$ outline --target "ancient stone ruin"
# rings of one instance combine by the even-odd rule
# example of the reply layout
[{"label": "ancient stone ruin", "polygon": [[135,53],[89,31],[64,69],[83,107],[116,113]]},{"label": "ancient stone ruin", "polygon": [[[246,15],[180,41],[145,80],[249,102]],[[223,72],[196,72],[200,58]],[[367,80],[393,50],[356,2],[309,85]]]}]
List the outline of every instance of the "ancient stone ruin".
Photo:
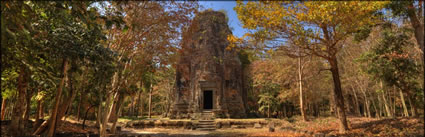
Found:
[{"label": "ancient stone ruin", "polygon": [[227,39],[228,35],[232,33],[227,24],[226,14],[220,12],[208,10],[200,13],[195,17],[191,25],[185,33],[183,37],[183,41],[180,59],[177,66],[176,73],[176,79],[174,103],[171,108],[169,115],[170,118],[197,118],[201,117],[203,113],[207,112],[212,113],[212,117],[223,118],[237,118],[246,117],[244,97],[246,94],[243,88],[242,77],[242,68],[241,63],[238,57],[238,53],[232,49],[225,49],[229,44]]}]

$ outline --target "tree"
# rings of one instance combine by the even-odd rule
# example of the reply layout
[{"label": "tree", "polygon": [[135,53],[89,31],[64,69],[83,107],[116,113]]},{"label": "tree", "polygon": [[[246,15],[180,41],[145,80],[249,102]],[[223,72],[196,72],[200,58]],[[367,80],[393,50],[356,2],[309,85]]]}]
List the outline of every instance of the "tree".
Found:
[{"label": "tree", "polygon": [[[111,7],[106,6],[106,15],[114,15],[116,11],[121,11],[126,14],[122,14],[125,22],[126,28],[121,30],[119,26],[115,26],[108,30],[108,41],[107,46],[113,50],[118,54],[118,60],[117,64],[118,69],[115,73],[108,93],[105,93],[106,97],[106,105],[102,111],[102,117],[100,130],[101,136],[105,135],[107,120],[112,119],[113,125],[111,129],[112,133],[116,130],[114,127],[117,120],[117,113],[122,100],[119,100],[124,93],[119,92],[127,91],[132,86],[139,85],[139,97],[142,93],[141,90],[145,87],[153,87],[145,85],[152,83],[149,78],[142,77],[151,71],[155,71],[154,63],[167,64],[167,57],[170,52],[176,52],[176,46],[180,41],[181,32],[188,26],[191,15],[197,12],[197,2],[130,2],[112,3]],[[140,97],[136,101],[140,102]],[[102,106],[98,106],[100,111]],[[150,67],[153,69],[146,69]],[[112,99],[109,98],[113,95]]]},{"label": "tree", "polygon": [[[381,39],[377,45],[371,49],[371,51],[364,53],[359,60],[366,62],[372,62],[365,68],[366,72],[378,78],[383,81],[390,86],[395,86],[401,89],[400,94],[404,110],[405,115],[408,116],[407,108],[405,102],[402,92],[406,93],[409,98],[415,97],[416,93],[419,89],[419,83],[417,83],[418,76],[420,71],[418,65],[415,64],[411,54],[406,50],[412,47],[413,43],[409,42],[409,37],[405,29],[400,29],[388,27],[383,30]],[[414,102],[411,109],[416,109],[416,105]],[[416,115],[415,110],[413,114]]]},{"label": "tree", "polygon": [[[11,2],[2,2],[2,12],[11,13],[6,16],[2,16],[2,23],[5,19],[14,20],[1,27],[9,32],[2,31],[2,39],[11,38],[2,43],[2,49],[5,49],[5,58],[12,59],[5,62],[10,69],[18,65],[21,75],[18,79],[19,102],[15,104],[19,106],[16,110],[17,112],[11,126],[11,130],[17,134],[14,135],[22,135],[19,133],[26,133],[19,130],[23,127],[20,119],[24,105],[18,104],[27,102],[27,111],[29,111],[29,100],[32,94],[30,92],[41,85],[41,83],[35,83],[29,87],[28,83],[32,83],[40,78],[46,83],[57,85],[56,91],[55,102],[50,118],[47,123],[37,128],[36,134],[40,134],[45,131],[45,127],[49,127],[47,136],[53,136],[57,125],[60,125],[60,121],[72,101],[75,94],[72,82],[72,75],[80,65],[87,65],[91,58],[104,58],[108,61],[108,56],[112,56],[98,43],[105,38],[101,31],[101,26],[97,25],[103,20],[99,18],[96,10],[88,7],[92,2],[32,2],[28,1],[15,3]],[[67,87],[64,86],[66,82],[70,82]],[[68,99],[62,99],[65,95]],[[24,117],[28,117],[28,112]],[[56,83],[56,80],[61,81]]]},{"label": "tree", "polygon": [[356,1],[344,2],[332,2],[328,1],[324,2],[268,2],[248,2],[245,4],[239,1],[235,9],[242,23],[244,28],[253,29],[257,30],[253,37],[263,41],[268,40],[274,40],[270,44],[278,46],[289,54],[297,53],[296,50],[300,48],[305,50],[305,54],[311,54],[326,59],[330,66],[334,83],[334,99],[337,107],[340,124],[339,132],[345,132],[348,128],[344,108],[344,101],[342,93],[341,84],[338,67],[337,56],[338,51],[345,46],[340,43],[350,36],[361,31],[363,27],[370,27],[378,22],[378,17],[375,12],[383,8],[385,2],[360,2]]},{"label": "tree", "polygon": [[[404,18],[408,18],[410,22],[411,27],[414,29],[414,34],[416,41],[417,45],[418,45],[422,52],[422,63],[425,64],[425,60],[424,39],[424,10],[425,6],[423,1],[391,1],[387,6],[388,9],[391,9],[392,13],[396,16],[398,16]],[[422,95],[423,94],[425,94],[425,89],[424,87]],[[425,65],[423,65],[423,70],[425,70]],[[423,84],[425,85],[425,80]]]}]

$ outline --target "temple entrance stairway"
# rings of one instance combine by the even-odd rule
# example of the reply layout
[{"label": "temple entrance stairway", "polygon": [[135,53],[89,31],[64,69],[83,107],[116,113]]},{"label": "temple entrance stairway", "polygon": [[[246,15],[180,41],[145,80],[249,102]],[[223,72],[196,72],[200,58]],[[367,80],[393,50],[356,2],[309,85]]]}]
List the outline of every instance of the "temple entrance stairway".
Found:
[{"label": "temple entrance stairway", "polygon": [[215,120],[214,115],[212,111],[204,111],[206,110],[202,111],[200,119],[199,119],[197,124],[196,125],[196,129],[200,130],[201,131],[212,131],[216,130]]}]

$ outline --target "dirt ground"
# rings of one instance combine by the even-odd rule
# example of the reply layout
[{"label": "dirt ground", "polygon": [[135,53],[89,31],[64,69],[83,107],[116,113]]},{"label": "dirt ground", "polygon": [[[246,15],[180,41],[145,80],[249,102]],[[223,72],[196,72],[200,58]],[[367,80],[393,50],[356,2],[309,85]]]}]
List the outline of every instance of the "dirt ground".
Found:
[{"label": "dirt ground", "polygon": [[[424,122],[423,118],[390,118],[382,119],[358,117],[349,117],[348,119],[350,127],[350,130],[344,134],[338,134],[338,123],[337,119],[332,117],[314,118],[310,118],[310,120],[306,122],[301,121],[298,116],[292,119],[278,120],[282,122],[282,126],[275,127],[275,132],[270,132],[267,127],[259,129],[250,128],[234,129],[229,128],[223,129],[218,129],[214,131],[208,131],[186,130],[181,128],[177,129],[151,128],[143,129],[123,128],[119,136],[145,136],[156,137],[171,136],[175,137],[198,136],[206,137],[213,136],[226,136],[230,137],[239,136],[248,136],[252,137],[259,136],[281,136],[296,137],[313,136],[321,134],[328,136],[380,136],[384,137],[393,136],[404,136],[408,137],[413,136],[424,136]],[[94,125],[95,121],[86,121],[86,128],[82,130],[82,121],[79,122],[70,118],[69,118],[58,128],[57,133],[67,136],[71,134],[80,135],[85,135],[89,134],[93,136],[97,136],[98,129]],[[7,136],[7,126],[2,125],[2,136]],[[123,127],[124,121],[117,124]]]},{"label": "dirt ground", "polygon": [[142,135],[175,136],[253,136],[251,137],[260,136],[278,136],[299,137],[319,135],[320,134],[328,136],[346,136],[350,137],[365,136],[380,136],[384,137],[395,136],[399,137],[424,136],[424,122],[423,118],[390,118],[382,119],[358,117],[349,117],[348,119],[351,130],[343,134],[338,133],[338,122],[336,118],[328,117],[326,118],[312,118],[308,121],[304,122],[297,118],[287,120],[283,120],[282,126],[276,127],[276,132],[269,132],[269,128],[253,129],[255,128],[233,129],[218,129],[215,131],[206,132],[193,130],[173,129],[161,129],[157,128],[143,129],[124,129],[124,131],[130,135]]}]

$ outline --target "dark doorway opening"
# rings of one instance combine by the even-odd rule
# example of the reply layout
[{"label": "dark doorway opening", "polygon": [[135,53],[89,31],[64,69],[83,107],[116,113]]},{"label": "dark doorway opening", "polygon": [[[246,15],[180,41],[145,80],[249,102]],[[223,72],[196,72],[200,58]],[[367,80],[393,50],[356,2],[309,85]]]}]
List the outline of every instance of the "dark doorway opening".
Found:
[{"label": "dark doorway opening", "polygon": [[203,105],[203,109],[213,109],[213,92],[210,90],[205,90],[203,93],[204,100]]}]

